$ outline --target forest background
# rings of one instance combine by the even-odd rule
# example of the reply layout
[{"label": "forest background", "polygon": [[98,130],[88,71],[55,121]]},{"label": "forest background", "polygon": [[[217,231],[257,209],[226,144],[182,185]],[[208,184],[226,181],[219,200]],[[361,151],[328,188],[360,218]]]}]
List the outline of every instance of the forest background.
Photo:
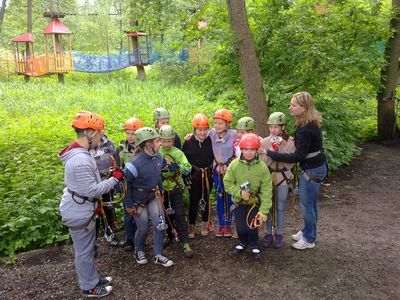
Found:
[{"label": "forest background", "polygon": [[[171,111],[172,123],[180,135],[191,132],[190,120],[199,110],[210,116],[217,109],[224,107],[231,109],[234,114],[234,126],[239,118],[248,114],[245,94],[235,53],[235,43],[230,27],[226,0],[117,1],[103,0],[77,1],[58,1],[57,11],[67,13],[62,21],[73,33],[73,50],[91,54],[123,53],[127,47],[126,31],[143,30],[149,34],[151,48],[161,54],[161,59],[146,69],[148,81],[137,81],[134,68],[106,74],[90,74],[74,73],[66,76],[65,85],[59,85],[55,77],[31,79],[27,85],[21,77],[1,73],[0,84],[0,255],[15,259],[15,253],[67,241],[67,231],[60,221],[58,207],[63,187],[63,167],[56,154],[74,138],[69,122],[78,110],[90,110],[98,113],[106,119],[107,134],[117,145],[123,138],[122,124],[128,118],[134,116],[142,119],[147,126],[152,126],[152,111],[161,105]],[[309,91],[315,98],[317,107],[324,116],[324,144],[331,170],[350,162],[353,156],[359,154],[358,142],[375,138],[377,134],[377,93],[380,87],[380,75],[384,62],[384,47],[390,35],[391,2],[387,0],[332,0],[328,1],[294,0],[247,0],[246,5],[249,24],[260,65],[269,112],[282,111],[288,115],[288,104],[293,93],[302,90]],[[5,8],[0,37],[0,58],[12,57],[12,38],[26,32],[26,1],[20,0],[1,1]],[[35,53],[43,52],[42,33],[49,21],[42,13],[50,11],[50,1],[34,0],[33,5],[33,33],[35,37]],[[187,60],[182,60],[179,54],[190,49],[194,54]],[[289,117],[288,129],[292,133],[293,120]],[[131,27],[132,21],[137,21],[139,25]],[[206,22],[206,26],[199,26],[199,22]]]}]

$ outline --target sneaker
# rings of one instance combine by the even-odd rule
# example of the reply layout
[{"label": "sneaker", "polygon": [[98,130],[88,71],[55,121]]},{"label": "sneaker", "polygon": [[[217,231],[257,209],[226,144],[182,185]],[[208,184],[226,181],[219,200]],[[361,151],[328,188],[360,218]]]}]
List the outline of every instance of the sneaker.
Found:
[{"label": "sneaker", "polygon": [[232,237],[233,233],[232,228],[231,226],[226,226],[224,229],[224,237]]},{"label": "sneaker", "polygon": [[234,251],[235,254],[240,254],[244,252],[245,248],[246,247],[242,244],[239,244],[235,246]]},{"label": "sneaker", "polygon": [[107,277],[100,278],[98,283],[97,283],[96,287],[103,286],[101,287],[106,287],[110,285],[112,282],[113,278],[111,276],[107,276]]},{"label": "sneaker", "polygon": [[301,230],[299,231],[295,234],[291,235],[292,240],[297,241],[299,241],[302,237],[302,232]]},{"label": "sneaker", "polygon": [[276,234],[274,238],[273,246],[277,249],[282,248],[284,243],[283,242],[283,236],[279,234]]},{"label": "sneaker", "polygon": [[262,243],[263,247],[268,248],[270,248],[273,242],[273,235],[269,233],[267,233],[264,237],[262,241]]},{"label": "sneaker", "polygon": [[252,250],[251,250],[253,255],[255,259],[259,259],[260,257],[260,250],[257,248],[252,248]]},{"label": "sneaker", "polygon": [[224,236],[225,230],[226,229],[222,226],[219,226],[215,233],[216,238],[217,237],[221,237]]},{"label": "sneaker", "polygon": [[208,236],[209,234],[208,222],[203,222],[202,220],[201,225],[201,235],[204,236]]},{"label": "sneaker", "polygon": [[185,243],[184,242],[183,247],[184,254],[186,258],[190,258],[193,257],[194,253],[189,243]]},{"label": "sneaker", "polygon": [[191,239],[195,238],[195,224],[189,224],[188,227],[188,237]]},{"label": "sneaker", "polygon": [[315,247],[315,243],[309,243],[302,238],[297,241],[297,242],[292,244],[292,247],[299,250],[302,250],[310,248],[310,249]]},{"label": "sneaker", "polygon": [[154,262],[156,264],[160,264],[165,267],[169,267],[173,265],[173,261],[161,255],[157,255],[156,257],[155,255]]},{"label": "sneaker", "polygon": [[134,254],[134,257],[137,263],[143,265],[143,264],[147,264],[148,262],[148,261],[145,256],[145,253],[143,251],[139,251]]},{"label": "sneaker", "polygon": [[113,235],[115,234],[108,235],[106,234],[104,235],[108,244],[109,245],[114,246],[118,246],[119,244],[119,240]]},{"label": "sneaker", "polygon": [[105,286],[107,287],[100,286],[96,286],[95,288],[88,290],[82,290],[82,294],[87,297],[99,298],[102,297],[106,296],[111,293],[112,289],[113,289],[112,286]]},{"label": "sneaker", "polygon": [[133,251],[134,247],[134,245],[133,240],[128,239],[128,240],[125,241],[122,246],[123,250],[128,252]]}]

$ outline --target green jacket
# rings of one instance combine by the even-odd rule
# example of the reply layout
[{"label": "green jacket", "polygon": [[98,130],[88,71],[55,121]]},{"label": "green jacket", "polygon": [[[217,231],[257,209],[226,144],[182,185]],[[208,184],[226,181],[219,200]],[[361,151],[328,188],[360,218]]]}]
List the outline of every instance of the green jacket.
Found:
[{"label": "green jacket", "polygon": [[[166,160],[166,165],[163,167],[162,172],[163,187],[165,191],[172,191],[177,185],[184,186],[184,181],[183,183],[182,175],[186,176],[190,174],[192,169],[191,165],[182,151],[174,146],[169,149],[165,149],[161,146],[159,151],[165,160],[163,164],[164,165]],[[172,169],[176,169],[176,171],[169,171]]]},{"label": "green jacket", "polygon": [[[261,203],[259,209],[262,213],[267,214],[272,204],[272,181],[270,173],[266,164],[257,157],[257,158],[249,163],[245,160],[238,158],[232,161],[228,168],[224,178],[224,184],[226,192],[232,195],[232,199],[235,203],[239,203],[241,201],[246,204],[254,204],[259,197]],[[248,201],[244,202],[241,198],[241,190],[240,186],[247,181],[250,182],[250,192],[258,197],[251,197]]]}]

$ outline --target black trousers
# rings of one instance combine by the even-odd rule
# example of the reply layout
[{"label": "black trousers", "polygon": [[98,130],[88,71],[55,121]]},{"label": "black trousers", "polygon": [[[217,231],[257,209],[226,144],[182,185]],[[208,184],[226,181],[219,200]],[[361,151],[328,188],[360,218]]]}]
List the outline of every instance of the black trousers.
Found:
[{"label": "black trousers", "polygon": [[[236,229],[239,237],[240,243],[245,246],[249,246],[252,248],[258,248],[258,228],[252,229],[247,225],[250,225],[251,221],[255,216],[258,212],[258,207],[254,207],[252,210],[253,205],[240,204],[234,211],[235,218],[236,224]],[[249,215],[250,208],[251,211]]]},{"label": "black trousers", "polygon": [[169,191],[164,191],[164,206],[167,210],[170,205],[176,212],[173,214],[169,214],[166,218],[168,222],[168,226],[167,233],[169,238],[172,239],[174,238],[172,227],[175,228],[179,236],[180,242],[185,243],[189,241],[188,235],[188,231],[186,218],[184,212],[184,208],[181,188],[177,187],[173,191],[167,192]]},{"label": "black trousers", "polygon": [[[206,170],[204,178],[200,175],[201,176],[196,176],[191,179],[192,183],[189,190],[190,197],[189,212],[189,224],[196,224],[196,222],[199,206],[200,201],[203,197],[205,204],[204,208],[201,213],[201,219],[203,222],[207,222],[209,217],[209,200],[213,182],[211,172],[210,170]],[[208,182],[208,191],[207,188],[206,179]]]}]

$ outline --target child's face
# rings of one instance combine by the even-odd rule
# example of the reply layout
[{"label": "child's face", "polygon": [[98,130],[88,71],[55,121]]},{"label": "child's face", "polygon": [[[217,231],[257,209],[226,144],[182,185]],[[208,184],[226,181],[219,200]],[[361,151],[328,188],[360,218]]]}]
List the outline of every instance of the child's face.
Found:
[{"label": "child's face", "polygon": [[203,140],[207,137],[208,129],[209,128],[196,128],[194,132],[195,135],[198,139]]},{"label": "child's face", "polygon": [[91,148],[92,148],[98,145],[102,141],[102,137],[104,133],[104,130],[103,132],[99,131],[95,131],[91,129],[86,129],[86,133],[88,136],[92,136],[91,144]]},{"label": "child's face", "polygon": [[241,139],[244,134],[248,133],[252,133],[254,131],[252,130],[242,130],[238,129],[236,130],[238,139]]},{"label": "child's face", "polygon": [[228,126],[227,122],[221,119],[215,118],[214,121],[214,127],[218,134],[219,133],[220,133],[226,130],[227,130]]},{"label": "child's face", "polygon": [[162,127],[164,125],[169,125],[170,119],[168,118],[164,119],[160,119],[156,121],[156,126],[158,129]]},{"label": "child's face", "polygon": [[172,139],[161,139],[161,146],[165,149],[169,149],[173,146],[174,142],[174,140]]},{"label": "child's face", "polygon": [[269,125],[269,131],[271,136],[280,136],[282,133],[282,126],[280,125]]},{"label": "child's face", "polygon": [[133,130],[125,130],[126,138],[126,140],[129,142],[127,143],[134,144],[135,138],[135,131]]},{"label": "child's face", "polygon": [[245,160],[251,160],[255,158],[257,151],[257,149],[245,148],[246,149],[241,149],[242,154]]}]

